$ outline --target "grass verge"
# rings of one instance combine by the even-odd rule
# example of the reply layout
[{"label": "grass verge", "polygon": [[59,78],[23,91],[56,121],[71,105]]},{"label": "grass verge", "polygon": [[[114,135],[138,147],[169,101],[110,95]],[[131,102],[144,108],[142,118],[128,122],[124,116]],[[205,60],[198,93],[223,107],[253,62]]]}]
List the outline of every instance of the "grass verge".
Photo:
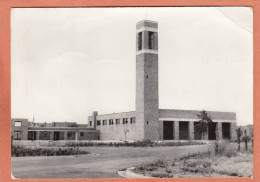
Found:
[{"label": "grass verge", "polygon": [[177,177],[181,178],[198,177],[229,177],[233,176],[240,177],[253,177],[253,149],[250,149],[241,151],[237,151],[236,146],[226,142],[217,143],[218,146],[216,151],[216,145],[209,148],[207,152],[199,153],[189,154],[177,159],[168,161],[159,160],[149,163],[138,166],[134,169],[134,172],[145,175],[153,177],[162,178],[168,178]]}]

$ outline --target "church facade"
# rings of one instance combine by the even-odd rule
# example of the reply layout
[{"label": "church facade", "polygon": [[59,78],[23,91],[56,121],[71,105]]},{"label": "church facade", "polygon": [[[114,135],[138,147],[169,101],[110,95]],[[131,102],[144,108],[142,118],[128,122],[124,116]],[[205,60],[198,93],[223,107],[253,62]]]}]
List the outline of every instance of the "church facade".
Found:
[{"label": "church facade", "polygon": [[[88,122],[89,128],[100,131],[100,140],[122,140],[137,141],[149,139],[153,141],[164,140],[187,140],[202,139],[201,132],[197,131],[196,126],[199,122],[198,115],[201,111],[189,110],[163,109],[159,109],[158,84],[158,23],[153,21],[144,20],[137,23],[136,26],[136,110],[134,111],[118,113],[99,115],[97,111],[94,111],[92,115],[88,117]],[[217,138],[234,140],[236,137],[236,113],[232,112],[223,112],[207,111],[208,115],[212,117],[213,123],[207,132],[206,139],[213,140]]]}]

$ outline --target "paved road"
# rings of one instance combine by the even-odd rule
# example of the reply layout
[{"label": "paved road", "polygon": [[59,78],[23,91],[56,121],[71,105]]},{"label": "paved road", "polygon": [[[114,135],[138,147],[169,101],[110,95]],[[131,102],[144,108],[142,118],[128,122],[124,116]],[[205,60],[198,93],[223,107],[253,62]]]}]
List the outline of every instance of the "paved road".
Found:
[{"label": "paved road", "polygon": [[75,156],[52,156],[30,157],[12,157],[12,172],[14,177],[25,179],[41,179],[74,178],[121,178],[117,175],[117,171],[124,168],[134,166],[159,159],[168,160],[187,154],[207,150],[209,145],[194,145],[192,146],[166,147],[136,147],[138,148],[130,147],[82,147],[81,150],[87,150],[91,152],[90,154]]}]

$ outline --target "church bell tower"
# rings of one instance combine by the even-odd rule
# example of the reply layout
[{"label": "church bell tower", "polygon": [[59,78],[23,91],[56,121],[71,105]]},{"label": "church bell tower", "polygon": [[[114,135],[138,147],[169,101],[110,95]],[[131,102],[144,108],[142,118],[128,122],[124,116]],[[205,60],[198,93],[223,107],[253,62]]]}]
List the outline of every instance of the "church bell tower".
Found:
[{"label": "church bell tower", "polygon": [[145,20],[136,23],[136,139],[138,140],[149,139],[153,141],[158,140],[159,136],[158,128],[159,122],[159,110],[158,87],[158,26],[157,22]]}]

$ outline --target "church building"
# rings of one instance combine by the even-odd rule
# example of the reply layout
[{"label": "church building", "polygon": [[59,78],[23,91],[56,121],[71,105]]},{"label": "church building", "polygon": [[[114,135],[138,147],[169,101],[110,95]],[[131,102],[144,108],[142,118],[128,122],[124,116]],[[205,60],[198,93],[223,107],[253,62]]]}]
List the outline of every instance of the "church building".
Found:
[{"label": "church building", "polygon": [[[158,23],[153,21],[144,20],[136,23],[136,110],[127,112],[99,115],[97,111],[94,111],[92,115],[88,117],[88,123],[89,127],[100,132],[100,140],[122,140],[137,141],[149,139],[153,141],[164,140],[187,140],[202,139],[202,134],[196,131],[196,126],[199,122],[198,114],[202,111],[191,110],[159,109],[158,84]],[[206,135],[206,139],[215,140],[216,138],[234,140],[236,137],[236,113],[232,112],[225,112],[207,111],[208,115],[212,117],[213,123],[212,127],[209,127]]]},{"label": "church building", "polygon": [[232,112],[225,112],[207,111],[208,115],[212,118],[213,124],[207,129],[207,133],[202,138],[202,133],[197,128],[199,121],[198,115],[202,111],[191,110],[159,109],[158,76],[158,26],[157,22],[145,20],[136,23],[136,106],[135,111],[99,115],[96,110],[88,118],[88,124],[78,124],[75,122],[66,122],[38,123],[28,121],[28,119],[16,118],[12,118],[11,123],[11,131],[13,140],[101,140],[130,141],[136,141],[149,140],[153,141],[170,140],[196,140],[205,139],[212,140],[221,139],[236,140],[236,113]]}]

